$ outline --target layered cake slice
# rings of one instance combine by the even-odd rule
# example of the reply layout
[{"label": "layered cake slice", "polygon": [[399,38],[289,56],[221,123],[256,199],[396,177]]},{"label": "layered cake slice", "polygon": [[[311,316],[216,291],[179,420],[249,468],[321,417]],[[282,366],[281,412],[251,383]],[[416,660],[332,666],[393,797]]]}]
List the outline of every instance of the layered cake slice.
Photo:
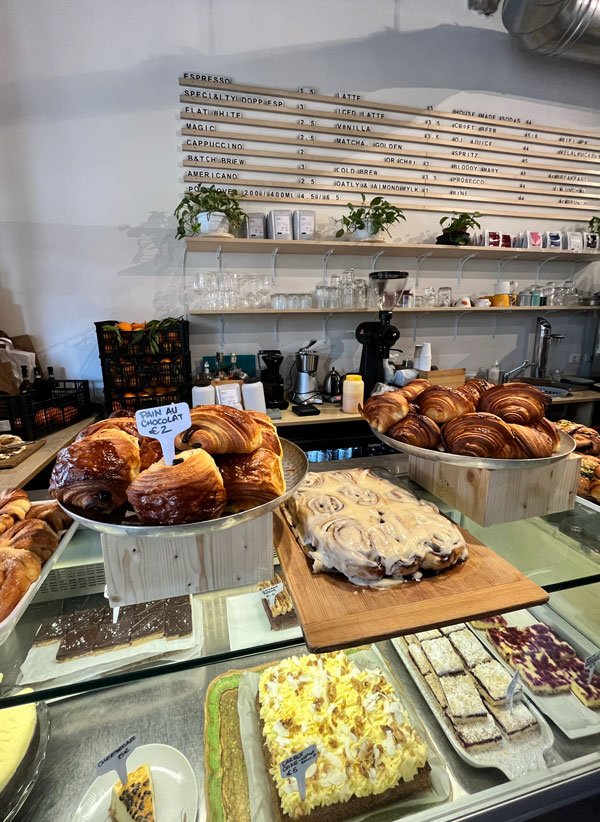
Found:
[{"label": "layered cake slice", "polygon": [[442,634],[447,636],[457,631],[461,631],[467,627],[465,623],[456,623],[456,624],[445,626],[440,629]]},{"label": "layered cake slice", "polygon": [[[506,701],[508,688],[512,680],[512,675],[496,660],[491,660],[477,665],[470,671],[481,694],[483,695],[486,702],[491,705],[504,703]],[[517,685],[515,696],[521,692],[521,687]]]},{"label": "layered cake slice", "polygon": [[459,674],[452,676],[444,676],[440,678],[440,683],[447,701],[447,706],[448,713],[453,723],[459,723],[487,716],[487,711],[472,679],[468,674]]},{"label": "layered cake slice", "polygon": [[571,658],[561,660],[560,665],[562,671],[571,678],[570,685],[570,689],[575,695],[586,707],[594,709],[600,707],[600,676],[594,673],[590,682],[588,672],[585,670],[584,661],[576,657],[569,657]]},{"label": "layered cake slice", "polygon": [[276,631],[298,626],[298,620],[293,602],[285,584],[280,576],[277,573],[273,579],[258,583],[258,587],[260,591],[278,584],[283,586],[281,591],[271,600],[263,597],[262,604],[270,624],[271,630]]},{"label": "layered cake slice", "polygon": [[437,639],[426,640],[422,643],[422,647],[435,673],[439,676],[463,672],[464,668],[460,659],[456,653],[447,637],[441,637]]},{"label": "layered cake slice", "polygon": [[569,691],[571,682],[570,678],[565,671],[560,668],[558,664],[542,651],[534,655],[524,654],[514,654],[511,659],[511,664],[519,670],[521,677],[525,683],[534,693],[543,694],[555,694]]},{"label": "layered cake slice", "polygon": [[407,647],[410,655],[420,672],[424,676],[431,672],[431,667],[427,658],[423,650],[419,645],[414,644]]},{"label": "layered cake slice", "polygon": [[515,702],[512,707],[495,705],[490,705],[490,710],[505,734],[511,738],[535,730],[538,726],[538,722],[526,705],[521,702]]},{"label": "layered cake slice", "polygon": [[463,747],[467,750],[480,750],[498,745],[501,741],[502,737],[492,717],[487,712],[484,717],[466,722],[456,722],[451,720],[455,736]]},{"label": "layered cake slice", "polygon": [[493,615],[495,616],[481,617],[470,621],[470,625],[476,629],[487,630],[491,628],[498,627],[507,626],[507,620],[501,615]]},{"label": "layered cake slice", "polygon": [[109,812],[112,822],[155,822],[156,818],[155,809],[153,783],[149,765],[142,765],[128,775],[128,779],[125,785],[118,781],[113,788]]},{"label": "layered cake slice", "polygon": [[466,666],[470,669],[477,665],[491,660],[491,656],[484,647],[479,640],[470,630],[466,629],[465,630],[454,632],[449,636],[450,641],[459,654]]},{"label": "layered cake slice", "polygon": [[440,683],[440,679],[433,673],[429,673],[424,676],[425,681],[428,685],[433,694],[440,706],[444,711],[447,707],[447,701],[443,690]]},{"label": "layered cake slice", "polygon": [[[361,669],[343,652],[292,657],[267,668],[260,677],[258,701],[264,751],[277,819],[322,822],[347,819],[373,810],[427,788],[430,784],[427,747],[411,725],[390,682],[380,670]],[[280,762],[304,750],[313,744],[317,746],[317,759],[306,770],[306,796],[301,798],[295,777],[281,777]]]}]

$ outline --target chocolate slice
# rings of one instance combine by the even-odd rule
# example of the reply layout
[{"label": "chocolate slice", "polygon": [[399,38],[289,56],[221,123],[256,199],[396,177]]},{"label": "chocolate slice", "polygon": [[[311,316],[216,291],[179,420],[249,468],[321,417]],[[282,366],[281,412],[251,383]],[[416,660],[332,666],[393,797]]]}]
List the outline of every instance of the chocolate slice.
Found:
[{"label": "chocolate slice", "polygon": [[95,627],[74,628],[68,631],[62,640],[56,655],[56,661],[62,662],[77,658],[85,655],[91,653],[93,648],[97,630],[96,625]]},{"label": "chocolate slice", "polygon": [[164,619],[164,635],[168,638],[178,638],[190,635],[192,632],[192,615],[189,601],[182,606],[171,608],[167,608]]},{"label": "chocolate slice", "polygon": [[59,617],[43,621],[40,626],[36,634],[33,645],[38,646],[51,643],[60,639],[66,634],[71,624],[71,618],[68,614]]},{"label": "chocolate slice", "polygon": [[130,634],[132,621],[131,617],[125,619],[121,619],[116,623],[103,623],[98,627],[94,643],[93,650],[96,653],[111,650],[119,650],[129,647],[130,643]]}]

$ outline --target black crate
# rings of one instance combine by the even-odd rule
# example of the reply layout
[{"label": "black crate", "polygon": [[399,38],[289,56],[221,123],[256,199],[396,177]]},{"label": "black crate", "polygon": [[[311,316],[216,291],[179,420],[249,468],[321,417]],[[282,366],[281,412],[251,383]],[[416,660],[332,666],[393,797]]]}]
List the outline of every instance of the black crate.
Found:
[{"label": "black crate", "polygon": [[39,397],[31,393],[9,396],[0,395],[0,430],[5,429],[8,425],[10,432],[28,440],[39,439],[54,431],[71,424],[91,414],[89,384],[88,380],[56,380],[48,396]]},{"label": "black crate", "polygon": [[[109,320],[95,323],[99,350],[101,360],[107,357],[123,355],[136,356],[140,355],[157,354],[151,347],[148,335],[141,330],[137,331],[124,331],[114,332],[105,326],[117,326],[117,321]],[[167,328],[158,330],[155,336],[156,343],[161,354],[186,354],[189,350],[189,324],[187,320],[180,319]]]},{"label": "black crate", "polygon": [[105,384],[113,393],[128,391],[134,391],[138,392],[144,389],[178,387],[183,384],[189,384],[191,376],[188,362],[186,356],[176,355],[159,356],[144,358],[108,357],[103,364]]},{"label": "black crate", "polygon": [[[122,394],[115,394],[105,391],[106,405],[107,411],[133,411],[143,408],[166,405],[171,403],[184,402],[191,404],[191,388],[187,386],[183,386],[173,391],[152,395],[136,394],[129,396]],[[134,392],[126,392],[131,394]]]}]

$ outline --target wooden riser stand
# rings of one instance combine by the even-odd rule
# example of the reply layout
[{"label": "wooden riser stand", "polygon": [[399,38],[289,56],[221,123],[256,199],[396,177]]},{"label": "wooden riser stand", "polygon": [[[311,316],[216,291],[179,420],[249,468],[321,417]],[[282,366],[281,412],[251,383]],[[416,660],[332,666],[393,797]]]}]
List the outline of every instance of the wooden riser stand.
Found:
[{"label": "wooden riser stand", "polygon": [[111,607],[115,607],[183,595],[238,587],[258,582],[273,577],[273,517],[270,513],[236,527],[197,537],[163,538],[148,538],[118,537],[102,534],[101,539],[106,578],[107,595]]},{"label": "wooden riser stand", "polygon": [[465,468],[410,456],[408,473],[411,479],[445,502],[482,526],[487,526],[570,510],[574,507],[579,476],[580,457],[572,453],[563,460],[537,468],[520,470],[491,470],[479,468]]}]

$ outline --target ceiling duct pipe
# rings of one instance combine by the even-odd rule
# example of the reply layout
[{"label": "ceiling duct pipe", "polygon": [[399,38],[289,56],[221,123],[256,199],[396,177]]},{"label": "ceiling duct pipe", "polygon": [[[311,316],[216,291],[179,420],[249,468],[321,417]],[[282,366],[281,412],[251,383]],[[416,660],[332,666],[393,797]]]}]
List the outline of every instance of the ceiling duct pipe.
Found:
[{"label": "ceiling duct pipe", "polygon": [[[600,61],[600,0],[504,0],[502,11],[502,21],[509,33],[519,41],[521,47],[526,51],[533,52],[546,56],[557,56],[598,65]],[[483,14],[489,15],[494,13],[500,5],[500,0],[468,0],[468,7]]]}]

